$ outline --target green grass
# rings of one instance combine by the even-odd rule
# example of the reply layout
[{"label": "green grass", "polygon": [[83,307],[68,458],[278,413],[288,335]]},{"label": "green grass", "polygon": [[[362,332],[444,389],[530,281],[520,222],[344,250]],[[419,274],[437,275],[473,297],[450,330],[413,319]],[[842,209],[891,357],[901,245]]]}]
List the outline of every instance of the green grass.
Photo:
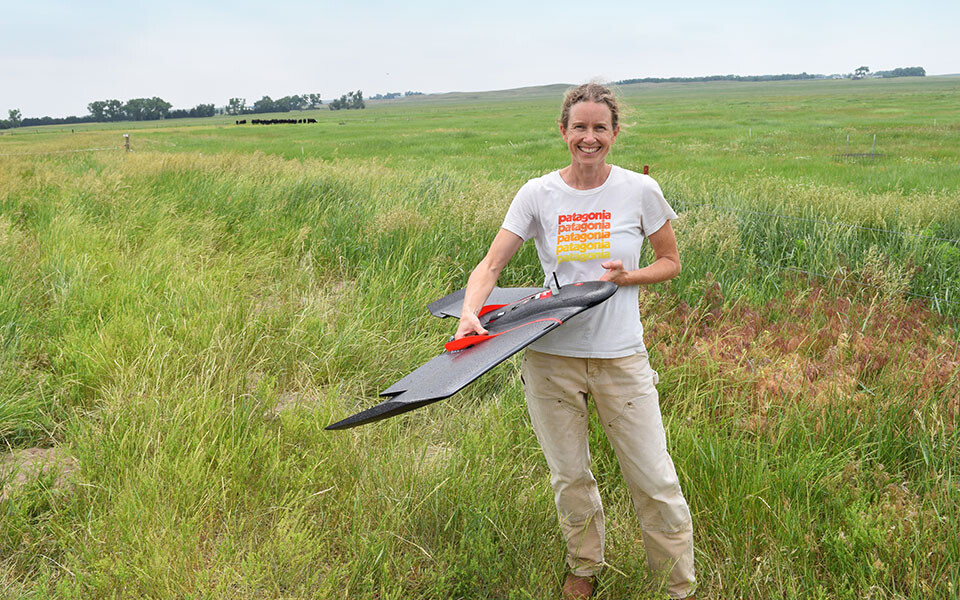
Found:
[{"label": "green grass", "polygon": [[[316,111],[317,125],[238,126],[224,119],[19,130],[0,135],[0,431],[8,449],[59,444],[79,461],[67,488],[40,474],[0,502],[0,595],[9,597],[384,598],[543,598],[556,594],[562,576],[562,549],[545,465],[527,419],[515,359],[442,404],[350,432],[324,432],[322,427],[376,401],[376,393],[435,354],[453,326],[427,316],[424,304],[460,286],[485,252],[517,187],[528,178],[563,165],[567,151],[556,133],[557,89],[531,90],[377,103],[363,111]],[[624,86],[623,128],[611,161],[637,170],[647,163],[681,216],[676,225],[684,268],[681,276],[640,296],[648,342],[657,370],[669,442],[694,519],[702,598],[956,598],[960,562],[958,456],[960,265],[959,78],[914,80]],[[612,450],[594,427],[595,470],[608,511],[608,563],[599,598],[658,597],[658,580],[646,572],[639,531]],[[500,285],[535,285],[543,278],[533,248],[525,247],[502,276]],[[884,158],[871,162],[836,161],[850,133],[852,151],[868,151],[874,132]],[[135,151],[63,152],[119,144],[128,130]]]}]

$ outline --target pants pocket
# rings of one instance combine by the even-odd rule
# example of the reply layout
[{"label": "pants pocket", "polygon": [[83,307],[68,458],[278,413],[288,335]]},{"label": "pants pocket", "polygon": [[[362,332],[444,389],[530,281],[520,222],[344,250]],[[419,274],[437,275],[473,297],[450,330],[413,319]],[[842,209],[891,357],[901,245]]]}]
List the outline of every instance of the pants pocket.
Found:
[{"label": "pants pocket", "polygon": [[559,368],[546,368],[535,361],[529,361],[525,355],[522,365],[521,376],[528,403],[536,403],[543,411],[564,410],[579,416],[585,416],[587,408],[586,394],[577,388],[572,379]]},{"label": "pants pocket", "polygon": [[650,367],[645,352],[610,363],[606,373],[596,379],[596,384],[592,391],[602,423],[606,426],[615,425],[624,415],[640,410],[645,410],[650,401],[658,402],[656,386],[659,380],[658,373]]}]

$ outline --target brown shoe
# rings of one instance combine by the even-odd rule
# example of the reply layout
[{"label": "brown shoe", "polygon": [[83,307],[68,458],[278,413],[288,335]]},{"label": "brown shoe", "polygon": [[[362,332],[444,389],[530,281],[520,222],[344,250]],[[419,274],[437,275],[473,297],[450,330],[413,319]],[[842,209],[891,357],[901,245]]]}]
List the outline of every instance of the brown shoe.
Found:
[{"label": "brown shoe", "polygon": [[594,589],[593,577],[583,577],[572,574],[568,574],[565,580],[562,590],[562,600],[585,600],[593,596]]}]

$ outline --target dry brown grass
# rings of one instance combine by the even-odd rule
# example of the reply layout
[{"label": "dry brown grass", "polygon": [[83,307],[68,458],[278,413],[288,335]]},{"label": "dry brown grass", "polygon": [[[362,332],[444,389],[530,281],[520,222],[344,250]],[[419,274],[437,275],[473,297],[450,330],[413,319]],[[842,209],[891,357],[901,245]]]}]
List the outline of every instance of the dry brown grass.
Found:
[{"label": "dry brown grass", "polygon": [[[949,337],[941,327],[944,319],[919,303],[890,300],[880,293],[870,302],[852,302],[814,287],[809,293],[793,293],[760,307],[725,303],[717,286],[705,285],[704,304],[694,309],[682,303],[650,322],[648,338],[657,340],[662,363],[673,364],[691,360],[711,362],[732,387],[740,390],[752,401],[748,429],[763,429],[769,407],[796,402],[821,412],[836,404],[858,407],[884,402],[914,402],[919,406],[934,396],[943,398],[935,418],[945,432],[952,432],[957,422],[960,397],[960,340]],[[871,389],[880,387],[902,391],[896,397],[874,398]],[[653,308],[649,293],[644,304]]]}]

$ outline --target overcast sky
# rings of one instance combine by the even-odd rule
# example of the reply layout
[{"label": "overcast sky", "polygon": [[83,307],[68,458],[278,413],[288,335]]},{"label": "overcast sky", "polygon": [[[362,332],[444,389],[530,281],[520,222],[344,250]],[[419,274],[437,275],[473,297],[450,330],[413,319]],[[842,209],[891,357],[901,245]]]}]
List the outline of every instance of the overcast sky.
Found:
[{"label": "overcast sky", "polygon": [[0,119],[11,108],[19,108],[25,117],[83,115],[90,100],[159,96],[181,109],[204,103],[225,104],[230,97],[245,97],[249,105],[266,94],[275,99],[295,93],[318,92],[326,100],[360,88],[365,95],[410,90],[429,92],[490,90],[554,83],[578,83],[594,78],[613,80],[653,76],[850,72],[864,64],[874,71],[921,65],[930,74],[960,73],[960,0],[892,1],[888,0],[692,1],[525,2],[521,0],[458,3],[453,0],[408,0],[404,2],[275,0],[270,2],[185,0],[153,1],[2,0],[0,14]]}]

